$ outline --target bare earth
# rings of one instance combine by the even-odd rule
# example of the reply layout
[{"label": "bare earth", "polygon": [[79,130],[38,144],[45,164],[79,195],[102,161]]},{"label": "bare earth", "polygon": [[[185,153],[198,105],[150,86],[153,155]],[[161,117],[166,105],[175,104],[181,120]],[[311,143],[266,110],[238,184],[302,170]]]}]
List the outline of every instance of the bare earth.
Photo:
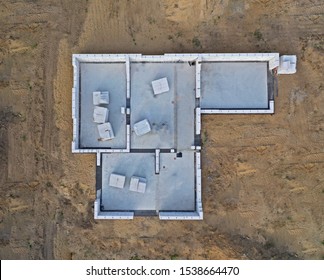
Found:
[{"label": "bare earth", "polygon": [[[156,1],[56,0],[0,1],[0,259],[7,259],[222,259],[251,259],[287,258],[320,259],[324,257],[324,81],[323,77],[324,55],[324,4],[322,0],[224,0],[178,1],[164,0]],[[203,195],[204,221],[160,221],[157,217],[137,218],[132,221],[94,221],[92,208],[95,195],[95,156],[71,154],[72,128],[71,121],[72,53],[132,53],[159,54],[174,52],[259,52],[269,51],[298,55],[298,74],[279,77],[279,95],[276,99],[276,114],[272,116],[234,116],[228,115],[203,117]]]}]

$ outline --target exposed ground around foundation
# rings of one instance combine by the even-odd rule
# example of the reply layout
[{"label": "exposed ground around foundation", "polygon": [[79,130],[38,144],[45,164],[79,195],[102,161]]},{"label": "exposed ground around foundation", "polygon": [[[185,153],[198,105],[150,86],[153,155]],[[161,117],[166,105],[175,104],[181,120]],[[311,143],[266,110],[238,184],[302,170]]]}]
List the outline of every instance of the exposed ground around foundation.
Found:
[{"label": "exposed ground around foundation", "polygon": [[[77,0],[73,1],[8,1],[0,0],[0,259],[135,259],[169,259],[290,258],[319,259],[324,257],[323,205],[324,191],[324,113],[323,74],[324,56],[323,19],[324,1],[261,0],[189,1],[184,0],[136,1]],[[71,121],[72,53],[133,53],[156,54],[183,52],[269,52],[298,55],[297,75],[279,76],[279,94],[276,98],[276,114],[272,116],[204,116],[202,120],[203,138],[202,167],[204,220],[192,222],[180,221],[164,222],[152,217],[136,219],[132,221],[94,221],[92,208],[95,195],[95,155],[71,154],[72,126]]]}]

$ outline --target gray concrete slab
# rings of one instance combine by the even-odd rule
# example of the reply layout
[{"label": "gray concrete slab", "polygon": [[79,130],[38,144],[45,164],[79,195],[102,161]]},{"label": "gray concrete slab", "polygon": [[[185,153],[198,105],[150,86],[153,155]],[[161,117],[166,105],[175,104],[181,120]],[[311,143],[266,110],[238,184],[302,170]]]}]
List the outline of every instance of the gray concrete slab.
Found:
[{"label": "gray concrete slab", "polygon": [[[126,148],[126,115],[121,114],[121,107],[126,107],[126,68],[125,63],[80,63],[81,72],[80,115],[80,148]],[[98,141],[99,135],[96,123],[93,122],[93,111],[94,107],[92,97],[93,91],[106,91],[109,90],[110,104],[105,106],[109,109],[109,122],[111,123],[115,136],[115,138],[111,140],[102,142]]]},{"label": "gray concrete slab", "polygon": [[[171,210],[176,210],[191,211],[195,210],[194,177],[194,152],[183,152],[182,158],[177,158],[175,153],[161,154],[161,167],[160,174],[155,175],[155,167],[154,154],[144,153],[126,153],[102,154],[102,202],[105,210]],[[137,193],[129,190],[131,176],[145,177],[147,181],[147,184],[145,193]],[[121,189],[109,186],[109,178],[111,173],[116,173],[126,176],[125,188]]]},{"label": "gray concrete slab", "polygon": [[[188,135],[192,134],[193,139],[192,131],[194,120],[194,116],[191,111],[194,105],[194,95],[195,71],[194,67],[190,67],[188,63],[131,63],[131,128],[133,128],[134,124],[144,119],[148,119],[152,128],[151,132],[142,136],[137,136],[132,129],[131,136],[131,149],[138,149],[161,148],[176,148],[178,139],[181,146],[189,146]],[[151,81],[165,77],[168,79],[170,91],[154,96]],[[177,135],[181,135],[179,140]],[[187,115],[184,118],[183,114]]]},{"label": "gray concrete slab", "polygon": [[201,108],[206,109],[263,109],[268,108],[267,71],[268,73],[267,62],[214,62],[216,63],[206,62],[202,63],[201,74]]},{"label": "gray concrete slab", "polygon": [[[116,153],[112,154],[102,154],[102,202],[105,210],[156,210],[156,190],[158,183],[158,178],[155,174],[155,161],[154,154],[132,153]],[[137,193],[129,190],[131,176],[145,177],[147,181],[146,189],[145,193]],[[115,173],[126,176],[126,182],[124,188],[120,189],[109,186],[109,178],[111,173]]]},{"label": "gray concrete slab", "polygon": [[159,187],[156,194],[158,198],[157,210],[174,211],[195,211],[195,165],[194,152],[186,152],[182,152],[182,157],[176,157],[176,154],[167,153],[163,153],[160,155],[161,163],[161,167],[159,177]]},{"label": "gray concrete slab", "polygon": [[178,83],[177,81],[176,108],[176,147],[178,151],[187,150],[194,144],[195,126],[195,66],[190,66],[186,63],[178,67],[177,75]]}]

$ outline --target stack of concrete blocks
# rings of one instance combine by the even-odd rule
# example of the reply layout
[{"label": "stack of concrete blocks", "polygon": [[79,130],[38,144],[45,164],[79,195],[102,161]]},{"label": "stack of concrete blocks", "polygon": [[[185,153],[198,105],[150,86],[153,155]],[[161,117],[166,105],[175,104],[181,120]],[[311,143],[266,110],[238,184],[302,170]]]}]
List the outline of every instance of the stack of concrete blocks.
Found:
[{"label": "stack of concrete blocks", "polygon": [[130,190],[135,192],[144,193],[145,193],[146,187],[146,179],[141,177],[136,176],[132,176],[130,182]]},{"label": "stack of concrete blocks", "polygon": [[109,92],[107,91],[96,91],[94,92],[93,93],[93,105],[108,105],[109,103]]},{"label": "stack of concrete blocks", "polygon": [[297,59],[296,55],[284,55],[280,57],[280,64],[278,68],[278,74],[292,74],[296,73],[296,67]]},{"label": "stack of concrete blocks", "polygon": [[109,182],[109,186],[119,188],[124,188],[125,183],[126,179],[127,178],[123,175],[121,175],[113,173],[110,175]]},{"label": "stack of concrete blocks", "polygon": [[93,121],[96,123],[102,124],[108,121],[108,118],[109,110],[106,108],[98,106],[95,106],[94,108],[93,117]]},{"label": "stack of concrete blocks", "polygon": [[100,136],[99,141],[105,141],[113,139],[115,137],[111,124],[109,122],[105,122],[103,123],[98,125],[98,129],[99,135]]},{"label": "stack of concrete blocks", "polygon": [[135,133],[137,136],[141,136],[146,134],[150,132],[151,131],[151,127],[150,124],[147,119],[145,119],[141,121],[134,124],[134,129]]},{"label": "stack of concrete blocks", "polygon": [[156,80],[152,81],[152,85],[154,94],[155,95],[161,94],[169,91],[169,87],[168,83],[167,78],[163,78]]},{"label": "stack of concrete blocks", "polygon": [[93,105],[95,105],[94,110],[93,117],[93,121],[98,124],[97,129],[98,127],[99,138],[100,136],[99,141],[105,141],[113,139],[115,136],[111,125],[109,121],[108,123],[108,118],[109,112],[108,108],[101,106],[103,105],[105,106],[109,104],[109,92],[107,91],[94,91],[93,94]]}]

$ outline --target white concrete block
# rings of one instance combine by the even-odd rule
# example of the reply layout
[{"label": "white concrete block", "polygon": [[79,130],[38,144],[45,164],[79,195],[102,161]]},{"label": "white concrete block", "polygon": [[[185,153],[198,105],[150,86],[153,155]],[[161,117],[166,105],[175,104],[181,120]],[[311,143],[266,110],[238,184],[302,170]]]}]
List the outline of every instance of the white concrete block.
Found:
[{"label": "white concrete block", "polygon": [[99,105],[103,104],[104,105],[109,104],[109,92],[107,91],[94,91],[93,94],[93,105]]},{"label": "white concrete block", "polygon": [[113,173],[110,175],[109,182],[109,186],[119,188],[123,188],[125,184],[126,177],[125,176]]},{"label": "white concrete block", "polygon": [[96,123],[104,123],[108,121],[108,117],[109,111],[107,108],[103,107],[95,106],[93,116],[93,121]]},{"label": "white concrete block", "polygon": [[111,125],[108,121],[107,123],[99,124],[98,126],[98,130],[100,138],[99,141],[105,141],[110,140],[114,138],[115,138],[115,136]]},{"label": "white concrete block", "polygon": [[168,83],[167,78],[163,78],[161,79],[160,79],[153,81],[152,82],[153,91],[155,95],[161,94],[169,91],[169,87]]},{"label": "white concrete block", "polygon": [[292,74],[296,73],[296,69],[297,57],[296,55],[284,55],[280,57],[280,62],[278,70],[278,74]]},{"label": "white concrete block", "polygon": [[135,192],[144,193],[145,193],[146,187],[146,179],[141,177],[136,176],[132,176],[130,182],[130,190]]},{"label": "white concrete block", "polygon": [[150,124],[147,119],[145,119],[141,121],[134,124],[134,130],[137,136],[141,136],[146,134],[150,132],[151,131],[151,127]]}]

